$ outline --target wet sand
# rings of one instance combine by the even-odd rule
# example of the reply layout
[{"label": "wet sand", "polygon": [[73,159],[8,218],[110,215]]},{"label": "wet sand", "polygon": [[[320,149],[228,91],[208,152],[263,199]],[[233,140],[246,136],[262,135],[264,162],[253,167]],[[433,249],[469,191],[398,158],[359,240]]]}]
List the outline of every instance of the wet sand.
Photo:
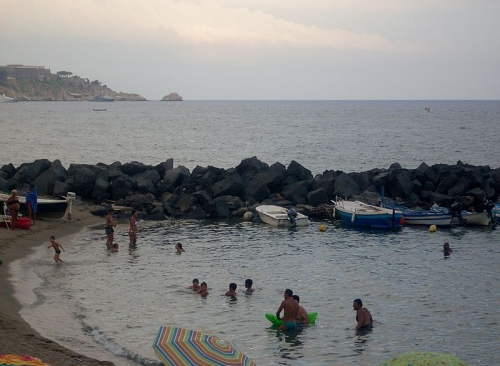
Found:
[{"label": "wet sand", "polygon": [[29,230],[9,230],[0,227],[0,258],[3,262],[0,268],[0,353],[24,355],[29,355],[38,358],[52,366],[87,365],[115,365],[111,362],[96,360],[75,352],[43,337],[34,330],[19,315],[20,305],[14,296],[13,288],[10,282],[11,278],[8,269],[9,263],[28,255],[34,247],[38,246],[48,241],[50,236],[53,235],[64,244],[64,237],[78,232],[85,226],[103,223],[104,218],[93,216],[89,212],[96,208],[80,202],[74,202],[71,221],[65,216],[59,219],[49,219],[39,218],[34,226]]}]

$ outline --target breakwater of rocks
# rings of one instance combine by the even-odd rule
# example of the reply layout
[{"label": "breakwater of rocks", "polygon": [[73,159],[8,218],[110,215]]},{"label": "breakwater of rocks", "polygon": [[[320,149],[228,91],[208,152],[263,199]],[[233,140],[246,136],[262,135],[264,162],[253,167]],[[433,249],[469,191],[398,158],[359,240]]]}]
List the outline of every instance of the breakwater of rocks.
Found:
[{"label": "breakwater of rocks", "polygon": [[287,166],[278,162],[271,165],[262,162],[256,157],[243,159],[238,166],[229,169],[196,166],[192,171],[183,166],[174,167],[173,158],[154,166],[138,162],[103,164],[71,164],[67,170],[58,160],[41,159],[15,167],[11,164],[0,167],[0,191],[6,192],[16,188],[20,195],[27,191],[30,183],[37,185],[39,195],[58,197],[66,196],[67,192],[75,192],[79,199],[100,203],[112,201],[121,206],[128,206],[141,212],[141,216],[151,219],[163,219],[167,216],[191,219],[226,219],[232,217],[240,217],[260,204],[292,205],[311,217],[321,217],[324,212],[321,208],[329,205],[336,196],[347,198],[360,195],[377,200],[385,199],[412,207],[429,208],[434,202],[447,208],[455,201],[461,202],[463,208],[483,212],[486,200],[497,202],[500,195],[500,168],[493,169],[488,166],[473,166],[459,162],[455,165],[438,164],[430,166],[422,162],[417,169],[404,169],[396,162],[387,169],[373,169],[369,171],[346,173],[336,170],[327,170],[315,176],[306,168],[294,160]]}]

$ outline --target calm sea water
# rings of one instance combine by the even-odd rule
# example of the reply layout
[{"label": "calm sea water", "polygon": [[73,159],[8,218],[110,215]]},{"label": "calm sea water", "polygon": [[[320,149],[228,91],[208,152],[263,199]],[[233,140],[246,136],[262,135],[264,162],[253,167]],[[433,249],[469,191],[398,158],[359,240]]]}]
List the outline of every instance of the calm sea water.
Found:
[{"label": "calm sea water", "polygon": [[[500,335],[499,229],[457,228],[430,233],[426,228],[406,228],[398,232],[363,231],[349,229],[336,222],[327,220],[327,232],[319,232],[320,222],[294,230],[273,228],[258,222],[141,221],[137,248],[129,251],[126,222],[118,227],[116,238],[121,245],[119,253],[106,253],[103,229],[90,228],[61,242],[67,251],[61,254],[66,263],[56,266],[44,242],[33,255],[10,266],[16,277],[16,293],[23,305],[22,316],[42,334],[80,352],[121,365],[159,364],[151,346],[160,325],[176,325],[202,330],[235,342],[240,349],[261,365],[374,365],[408,350],[430,350],[451,353],[473,365],[500,364],[497,342]],[[0,163],[22,164],[39,158],[60,159],[66,168],[71,163],[123,162],[137,161],[155,165],[169,158],[191,169],[197,166],[236,167],[242,159],[255,156],[268,163],[297,161],[315,174],[331,169],[358,171],[389,167],[395,161],[407,168],[416,168],[423,160],[428,164],[461,162],[499,167],[500,102],[192,102],[176,103],[145,102],[104,104],[63,102],[0,104],[0,122],[4,141],[18,141],[17,146],[9,143]],[[317,324],[292,335],[271,329],[263,314],[277,311],[285,288],[291,288],[301,296],[301,304],[309,311],[319,311]],[[356,335],[352,299],[361,297],[376,321],[373,333]],[[236,301],[221,296],[233,281],[242,289],[246,278],[253,278],[256,290],[252,296],[239,295]],[[205,300],[186,289],[194,277],[209,283],[210,295]],[[444,240],[456,251],[445,261],[440,251]],[[176,256],[173,243],[182,242],[187,252]],[[93,112],[92,108],[107,108],[107,112]]]},{"label": "calm sea water", "polygon": [[[122,244],[118,253],[106,253],[103,229],[89,229],[62,242],[67,251],[61,254],[66,263],[57,266],[52,260],[53,252],[43,245],[31,256],[16,263],[13,270],[20,281],[17,287],[24,306],[22,315],[45,335],[81,352],[107,359],[100,347],[122,357],[116,365],[130,365],[133,359],[136,364],[159,365],[151,346],[160,325],[173,325],[204,331],[232,341],[259,365],[376,365],[398,354],[413,350],[429,350],[450,353],[473,365],[499,365],[500,310],[499,231],[486,228],[455,228],[431,233],[425,228],[406,228],[397,232],[351,230],[336,222],[327,222],[326,233],[319,230],[320,222],[314,222],[309,228],[277,229],[258,222],[210,222],[172,221],[156,223],[142,221],[140,225],[138,247],[129,250],[126,224],[118,226],[116,241]],[[292,288],[301,298],[301,303],[307,310],[319,312],[317,323],[297,333],[288,334],[272,329],[263,314],[276,311],[286,288]],[[355,316],[351,302],[359,296],[374,317],[374,331],[360,336],[354,332]],[[236,282],[241,293],[246,278],[253,278],[256,290],[252,296],[241,294],[234,300],[223,296],[230,282]],[[210,295],[204,299],[186,288],[195,277],[208,283]],[[450,259],[445,260],[441,251],[443,241],[449,241],[454,251]],[[174,242],[183,242],[186,252],[180,255],[175,254]]]},{"label": "calm sea water", "polygon": [[[269,164],[279,161],[287,166],[294,159],[317,175],[325,170],[364,171],[374,168],[388,168],[391,163],[398,162],[405,168],[415,168],[423,161],[428,164],[443,163],[454,164],[459,160],[469,164],[498,166],[500,155],[498,144],[500,140],[500,101],[279,101],[217,102],[189,101],[180,103],[164,102],[125,102],[103,103],[75,102],[38,102],[7,104],[0,105],[0,124],[2,128],[2,140],[19,142],[5,145],[10,152],[0,157],[1,164],[31,162],[38,158],[59,159],[66,168],[71,163],[103,163],[139,161],[148,164],[157,164],[169,158],[174,158],[174,166],[183,165],[192,170],[196,165],[229,168],[237,166],[242,159],[254,156]],[[94,112],[92,108],[106,108],[107,112]]]}]

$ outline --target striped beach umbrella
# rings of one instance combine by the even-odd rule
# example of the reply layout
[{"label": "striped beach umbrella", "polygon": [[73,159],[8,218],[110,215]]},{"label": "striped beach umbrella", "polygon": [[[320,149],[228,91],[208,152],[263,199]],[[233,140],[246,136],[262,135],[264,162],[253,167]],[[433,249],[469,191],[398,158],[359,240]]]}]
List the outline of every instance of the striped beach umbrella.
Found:
[{"label": "striped beach umbrella", "polygon": [[33,357],[24,355],[6,354],[0,354],[0,366],[50,366],[49,364],[43,363],[40,359]]},{"label": "striped beach umbrella", "polygon": [[256,364],[229,342],[216,337],[193,330],[178,327],[162,326],[159,330],[154,343],[153,348],[156,354],[165,365],[180,366],[206,366],[216,365],[225,366],[237,365],[248,366],[254,366]]},{"label": "striped beach umbrella", "polygon": [[378,366],[437,366],[435,365],[444,366],[469,366],[464,362],[455,357],[445,353],[431,352],[407,352],[381,364]]}]

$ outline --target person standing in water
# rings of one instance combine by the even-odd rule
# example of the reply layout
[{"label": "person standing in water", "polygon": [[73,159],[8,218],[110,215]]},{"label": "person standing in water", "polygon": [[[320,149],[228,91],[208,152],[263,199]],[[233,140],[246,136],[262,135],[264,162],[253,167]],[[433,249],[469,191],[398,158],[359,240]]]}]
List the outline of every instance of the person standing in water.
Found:
[{"label": "person standing in water", "polygon": [[[290,289],[286,289],[284,293],[284,299],[281,303],[276,313],[276,318],[283,320],[283,324],[278,328],[281,330],[295,330],[297,326],[296,323],[295,317],[299,309],[298,303],[293,297],[293,291]],[[282,319],[280,318],[280,314],[283,309],[284,315]]]},{"label": "person standing in water", "polygon": [[453,251],[450,246],[448,242],[445,242],[443,245],[443,251],[444,257],[445,259],[449,258],[451,254]]},{"label": "person standing in water", "polygon": [[372,316],[368,309],[364,308],[361,299],[355,299],[353,302],[353,308],[356,312],[357,313],[356,318],[357,324],[355,328],[357,330],[371,330],[373,327],[373,321]]},{"label": "person standing in water", "polygon": [[55,252],[54,259],[56,263],[63,263],[63,261],[64,260],[60,259],[61,248],[63,252],[64,251],[65,251],[63,247],[58,243],[55,241],[55,237],[51,235],[50,240],[51,245],[48,246],[48,248],[54,248]]},{"label": "person standing in water", "polygon": [[106,246],[111,251],[114,238],[114,228],[116,225],[113,221],[113,219],[114,209],[110,208],[106,217],[105,226],[105,232],[107,236]]},{"label": "person standing in water", "polygon": [[181,243],[177,243],[175,244],[176,254],[182,254],[180,253],[185,252],[185,250],[183,248]]},{"label": "person standing in water", "polygon": [[130,223],[129,228],[130,246],[132,246],[136,245],[137,235],[137,227],[138,223],[137,218],[138,214],[136,210],[133,210],[129,222]]},{"label": "person standing in water", "polygon": [[252,279],[246,279],[245,284],[246,291],[244,292],[249,295],[253,293],[254,291],[254,289],[252,287],[253,283]]}]

